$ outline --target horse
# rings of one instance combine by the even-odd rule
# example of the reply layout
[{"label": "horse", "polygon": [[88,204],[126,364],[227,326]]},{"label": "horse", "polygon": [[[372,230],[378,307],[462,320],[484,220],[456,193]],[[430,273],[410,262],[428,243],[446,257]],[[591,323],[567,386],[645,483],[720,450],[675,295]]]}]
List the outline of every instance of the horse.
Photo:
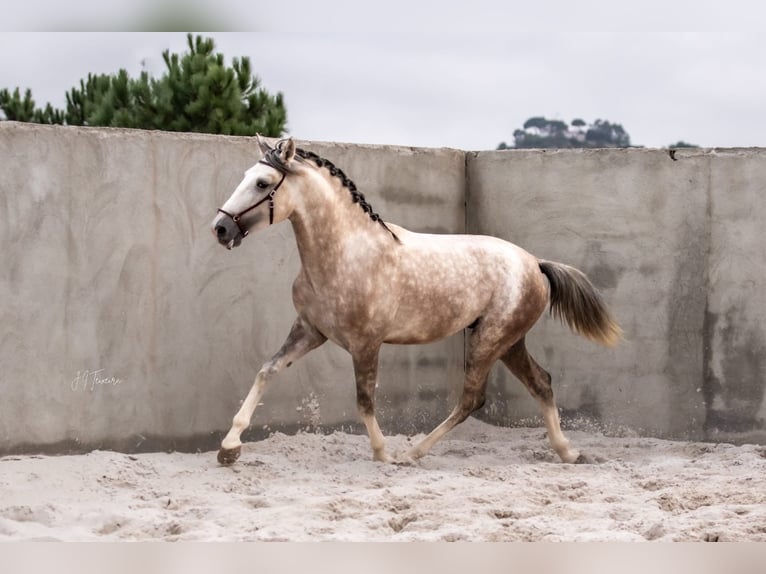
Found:
[{"label": "horse", "polygon": [[[274,147],[257,136],[262,158],[246,171],[243,179],[215,216],[210,228],[220,244],[231,251],[249,234],[288,219],[292,225],[302,265],[292,287],[292,297],[297,316],[283,345],[260,369],[216,456],[221,465],[231,465],[241,456],[241,433],[247,428],[269,382],[283,369],[329,340],[346,350],[352,357],[356,388],[356,404],[370,441],[373,460],[388,463],[412,464],[425,455],[443,436],[484,404],[489,369],[499,359],[525,386],[540,406],[550,445],[564,463],[586,462],[586,458],[572,447],[562,431],[549,375],[532,357],[525,346],[525,335],[547,309],[579,335],[611,347],[621,339],[623,333],[598,292],[583,272],[564,264],[539,259],[512,243],[490,236],[416,233],[382,220],[350,178],[330,161],[296,146],[292,138],[279,140]],[[463,389],[457,405],[443,422],[405,453],[391,457],[376,418],[374,397],[377,379],[379,350],[383,344],[422,344],[440,339],[465,329],[469,330]]]}]

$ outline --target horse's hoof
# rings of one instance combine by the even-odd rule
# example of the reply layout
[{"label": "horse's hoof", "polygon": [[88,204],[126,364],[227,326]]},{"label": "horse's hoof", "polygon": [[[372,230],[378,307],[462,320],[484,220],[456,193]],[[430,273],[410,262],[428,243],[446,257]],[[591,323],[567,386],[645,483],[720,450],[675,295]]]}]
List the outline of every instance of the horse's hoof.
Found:
[{"label": "horse's hoof", "polygon": [[594,464],[594,461],[588,456],[584,454],[579,454],[579,456],[574,460],[574,464]]},{"label": "horse's hoof", "polygon": [[220,448],[217,457],[218,462],[222,465],[228,466],[232,464],[237,461],[240,456],[241,452],[241,445],[232,449]]},{"label": "horse's hoof", "polygon": [[391,464],[395,462],[393,458],[384,452],[382,453],[373,453],[373,461],[382,463],[387,464]]},{"label": "horse's hoof", "polygon": [[407,452],[408,453],[401,453],[394,459],[393,463],[397,466],[410,467],[417,466],[419,458],[411,453]]}]

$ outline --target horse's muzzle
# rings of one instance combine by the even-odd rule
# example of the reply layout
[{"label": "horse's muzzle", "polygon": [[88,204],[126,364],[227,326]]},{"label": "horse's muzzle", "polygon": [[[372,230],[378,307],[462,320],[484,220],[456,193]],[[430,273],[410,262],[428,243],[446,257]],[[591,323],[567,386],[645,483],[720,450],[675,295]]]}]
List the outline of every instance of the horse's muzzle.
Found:
[{"label": "horse's muzzle", "polygon": [[217,216],[210,228],[220,244],[230,249],[240,245],[243,239],[243,235],[240,229],[232,219],[226,216]]}]

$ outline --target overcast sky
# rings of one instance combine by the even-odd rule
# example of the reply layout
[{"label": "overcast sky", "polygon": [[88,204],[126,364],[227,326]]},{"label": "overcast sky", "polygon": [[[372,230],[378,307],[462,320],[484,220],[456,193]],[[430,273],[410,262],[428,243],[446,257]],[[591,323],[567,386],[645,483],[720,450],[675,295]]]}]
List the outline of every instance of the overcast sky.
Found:
[{"label": "overcast sky", "polygon": [[[283,92],[287,104],[289,133],[300,139],[453,148],[473,150],[494,149],[502,140],[512,144],[512,133],[530,117],[540,115],[569,122],[578,117],[590,122],[600,118],[622,124],[636,146],[661,147],[683,140],[706,147],[766,146],[766,34],[753,30],[717,33],[706,29],[700,32],[596,32],[581,25],[547,32],[540,25],[510,24],[506,33],[426,33],[404,29],[395,33],[342,31],[322,34],[308,32],[311,15],[303,13],[299,33],[210,33],[229,62],[233,56],[248,56],[267,90]],[[89,73],[110,73],[124,67],[134,75],[144,66],[156,75],[163,71],[162,50],[183,51],[187,41],[184,33],[12,33],[0,35],[0,87],[30,87],[38,104],[64,105],[64,93]],[[502,16],[502,6],[490,17],[494,21]]]}]

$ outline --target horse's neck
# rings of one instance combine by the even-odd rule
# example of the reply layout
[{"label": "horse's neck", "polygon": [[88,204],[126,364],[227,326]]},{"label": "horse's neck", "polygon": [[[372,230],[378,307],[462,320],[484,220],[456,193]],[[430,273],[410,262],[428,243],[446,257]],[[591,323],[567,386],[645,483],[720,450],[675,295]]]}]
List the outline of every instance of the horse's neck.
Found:
[{"label": "horse's neck", "polygon": [[352,202],[350,193],[339,183],[325,181],[318,185],[313,185],[302,192],[302,200],[290,217],[304,270],[313,281],[327,280],[338,272],[337,265],[348,259],[348,248],[357,249],[364,244],[366,249],[373,249],[380,244],[381,248],[392,241],[390,234],[379,225],[372,221],[359,205]]}]

